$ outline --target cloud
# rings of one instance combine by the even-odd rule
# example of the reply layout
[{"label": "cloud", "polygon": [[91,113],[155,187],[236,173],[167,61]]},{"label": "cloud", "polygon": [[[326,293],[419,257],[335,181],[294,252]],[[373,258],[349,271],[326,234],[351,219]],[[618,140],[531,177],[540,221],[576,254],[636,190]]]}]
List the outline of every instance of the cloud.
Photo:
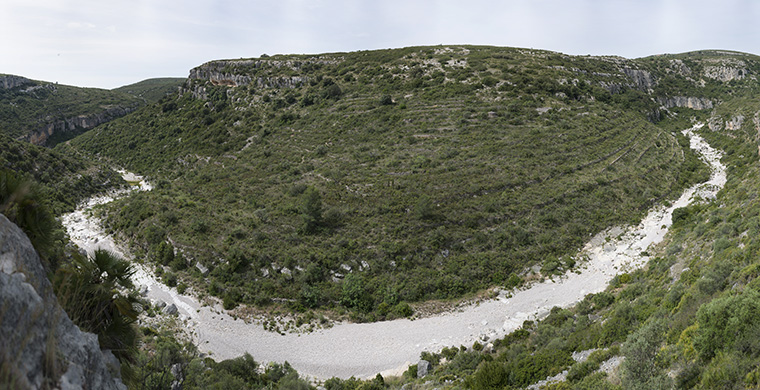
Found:
[{"label": "cloud", "polygon": [[574,54],[611,54],[634,57],[707,48],[720,48],[755,51],[760,35],[754,21],[760,13],[760,3],[749,0],[706,1],[650,0],[508,0],[504,1],[404,0],[248,0],[109,0],[4,0],[0,5],[0,35],[7,37],[5,55],[0,58],[0,71],[72,84],[113,87],[155,76],[185,76],[190,68],[213,59],[258,56],[263,53],[316,53],[424,45],[461,43],[542,48]]},{"label": "cloud", "polygon": [[94,30],[96,27],[96,25],[89,23],[74,22],[70,22],[66,24],[66,27],[73,30]]}]

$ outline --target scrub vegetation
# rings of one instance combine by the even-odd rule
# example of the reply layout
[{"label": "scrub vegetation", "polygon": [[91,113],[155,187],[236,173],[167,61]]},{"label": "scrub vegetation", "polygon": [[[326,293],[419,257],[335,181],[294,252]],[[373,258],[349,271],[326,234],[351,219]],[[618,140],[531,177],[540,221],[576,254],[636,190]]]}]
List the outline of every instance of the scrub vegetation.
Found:
[{"label": "scrub vegetation", "polygon": [[[732,52],[707,51],[630,60],[614,57],[577,57],[535,50],[468,46],[436,47],[211,62],[195,70],[179,92],[49,150],[26,145],[3,135],[0,162],[17,172],[3,172],[0,210],[30,233],[40,253],[56,254],[49,268],[58,272],[57,288],[74,287],[69,309],[85,328],[101,333],[101,344],[139,346],[120,355],[130,388],[169,388],[179,381],[183,388],[312,388],[288,363],[259,366],[250,355],[220,362],[199,356],[197,348],[158,328],[136,328],[129,307],[153,310],[128,293],[90,299],[122,282],[107,275],[130,272],[106,253],[86,258],[58,250],[51,215],[36,204],[51,203],[57,211],[70,207],[65,180],[52,180],[52,174],[99,171],[92,161],[107,161],[149,176],[156,188],[112,203],[103,212],[110,229],[177,283],[221,298],[228,309],[237,306],[346,313],[356,320],[380,320],[413,315],[414,303],[432,299],[457,299],[493,286],[517,287],[538,272],[547,277],[571,270],[580,260],[572,257],[589,236],[611,225],[636,222],[651,205],[676,197],[685,187],[708,178],[706,167],[693,155],[680,131],[700,120],[706,124],[699,133],[723,153],[729,180],[715,199],[703,199],[674,213],[672,229],[662,244],[648,250],[651,259],[645,268],[616,276],[606,291],[590,295],[570,309],[555,308],[541,321],[526,321],[521,328],[504,337],[421,355],[432,365],[427,377],[418,378],[416,365],[399,378],[331,379],[319,384],[328,389],[519,389],[565,372],[543,389],[757,388],[760,384],[760,306],[760,221],[758,145],[760,60],[754,56]],[[115,325],[90,321],[95,310],[105,310],[119,317]],[[29,176],[42,182],[25,198],[14,195]],[[100,187],[94,185],[72,192],[74,199]],[[48,223],[36,227],[34,213]]]},{"label": "scrub vegetation", "polygon": [[[590,235],[611,225],[636,222],[654,203],[676,196],[688,185],[708,176],[681,133],[654,125],[659,106],[622,70],[637,64],[622,59],[573,57],[556,53],[492,47],[426,47],[312,56],[275,56],[251,60],[211,62],[193,71],[182,92],[72,140],[73,147],[113,161],[154,179],[157,189],[116,202],[107,212],[107,224],[130,242],[136,252],[179,273],[190,284],[207,286],[206,292],[224,299],[230,308],[239,303],[261,307],[283,301],[291,310],[324,309],[350,313],[354,319],[371,321],[402,316],[404,303],[459,298],[493,286],[520,285],[526,267],[541,264],[546,273],[566,271],[576,262],[571,257]],[[205,276],[193,265],[199,264],[211,271]]]}]

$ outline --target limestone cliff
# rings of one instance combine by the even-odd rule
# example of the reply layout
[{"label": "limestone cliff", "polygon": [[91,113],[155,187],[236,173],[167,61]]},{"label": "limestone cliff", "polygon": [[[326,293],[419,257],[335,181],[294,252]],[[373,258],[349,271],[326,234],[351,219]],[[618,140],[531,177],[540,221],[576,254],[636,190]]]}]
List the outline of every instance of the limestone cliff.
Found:
[{"label": "limestone cliff", "polygon": [[77,131],[82,132],[93,128],[99,125],[126,115],[136,109],[133,107],[127,107],[115,106],[106,108],[101,112],[73,117],[48,123],[25,135],[23,139],[37,145],[44,145],[53,134],[60,133]]},{"label": "limestone cliff", "polygon": [[666,108],[679,107],[689,108],[697,110],[712,109],[713,107],[713,103],[710,99],[697,97],[675,96],[676,97],[661,98],[661,97],[657,99],[658,104],[659,104]]},{"label": "limestone cliff", "polygon": [[656,85],[656,82],[653,76],[648,71],[644,70],[632,69],[627,67],[622,69],[622,72],[628,77],[633,80],[634,84],[639,88],[644,90],[649,89]]},{"label": "limestone cliff", "polygon": [[60,307],[37,254],[25,234],[4,216],[0,214],[0,309],[0,374],[0,388],[25,389],[51,388],[70,389],[127,389],[118,377],[119,368],[118,362],[111,352],[100,350],[97,335],[80,331]]},{"label": "limestone cliff", "polygon": [[0,87],[7,89],[9,89],[24,85],[33,83],[32,81],[23,77],[11,75],[0,75]]},{"label": "limestone cliff", "polygon": [[[223,60],[208,62],[191,70],[188,77],[188,81],[182,91],[191,92],[195,98],[208,99],[207,90],[204,85],[208,83],[215,86],[219,85],[232,87],[247,86],[254,86],[258,88],[297,88],[309,82],[309,78],[305,75],[304,68],[333,64],[342,60],[341,58],[312,57],[302,60],[277,60],[264,58],[258,59]],[[273,76],[269,75],[268,69],[285,69],[291,75]]]}]

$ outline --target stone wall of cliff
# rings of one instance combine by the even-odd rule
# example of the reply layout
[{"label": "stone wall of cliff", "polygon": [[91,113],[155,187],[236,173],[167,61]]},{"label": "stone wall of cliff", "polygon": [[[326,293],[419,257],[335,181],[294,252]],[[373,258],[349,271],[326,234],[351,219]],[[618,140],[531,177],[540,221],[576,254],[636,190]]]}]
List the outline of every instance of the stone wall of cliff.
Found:
[{"label": "stone wall of cliff", "polygon": [[0,370],[0,388],[25,389],[51,388],[70,389],[127,389],[118,377],[120,368],[118,361],[110,351],[101,351],[96,335],[80,331],[60,307],[38,256],[26,235],[4,216],[0,215]]},{"label": "stone wall of cliff", "polygon": [[[258,88],[296,88],[309,82],[309,78],[304,74],[299,75],[305,65],[319,65],[333,64],[342,60],[342,58],[313,57],[302,60],[279,60],[265,59],[227,60],[212,61],[192,69],[189,74],[188,81],[183,88],[182,92],[191,92],[196,99],[208,99],[207,85],[235,87],[252,85]],[[256,75],[257,71],[265,68],[286,68],[296,75],[271,77]]]},{"label": "stone wall of cliff", "polygon": [[679,107],[689,108],[697,110],[712,109],[713,107],[713,103],[710,99],[697,97],[675,96],[676,97],[661,98],[661,97],[657,99],[658,104],[659,104],[666,108]]},{"label": "stone wall of cliff", "polygon": [[116,106],[107,108],[100,112],[92,114],[82,115],[52,122],[42,126],[24,136],[23,139],[37,145],[43,145],[47,143],[48,139],[56,133],[75,132],[80,132],[88,130],[102,124],[126,115],[135,110],[133,107],[126,107]]},{"label": "stone wall of cliff", "polygon": [[18,76],[10,75],[0,75],[0,87],[7,89],[9,89],[24,85],[33,83],[32,81],[26,78]]}]

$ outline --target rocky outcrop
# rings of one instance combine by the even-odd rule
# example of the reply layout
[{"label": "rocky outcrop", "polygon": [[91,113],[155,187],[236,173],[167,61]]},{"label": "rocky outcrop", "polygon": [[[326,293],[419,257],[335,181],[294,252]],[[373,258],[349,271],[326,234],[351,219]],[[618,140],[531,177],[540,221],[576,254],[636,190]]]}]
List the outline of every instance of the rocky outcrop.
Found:
[{"label": "rocky outcrop", "polygon": [[34,82],[23,77],[11,75],[0,75],[0,87],[7,89],[9,89],[24,85],[33,83]]},{"label": "rocky outcrop", "polygon": [[56,133],[79,131],[79,132],[88,130],[102,124],[126,115],[136,109],[132,107],[126,107],[116,106],[107,108],[103,111],[94,114],[82,115],[52,122],[42,126],[36,130],[31,132],[23,137],[23,139],[37,145],[42,145],[46,143],[49,137]]},{"label": "rocky outcrop", "polygon": [[692,72],[690,68],[681,60],[677,59],[672,59],[674,60],[670,60],[670,64],[666,70],[668,72],[672,72],[678,74],[682,76],[687,77],[691,76]]},{"label": "rocky outcrop", "polygon": [[713,131],[718,131],[722,130],[723,126],[723,122],[721,117],[713,116],[707,121],[707,125],[710,130]]},{"label": "rocky outcrop", "polygon": [[633,80],[634,84],[641,89],[650,89],[656,84],[654,79],[651,74],[647,71],[628,68],[627,67],[622,69],[623,73],[628,77]]},{"label": "rocky outcrop", "polygon": [[719,131],[723,130],[730,131],[736,131],[741,129],[745,119],[744,115],[738,114],[725,121],[719,116],[714,116],[710,118],[707,122],[708,128],[712,131]]},{"label": "rocky outcrop", "polygon": [[[206,100],[208,96],[207,85],[218,86],[238,87],[252,85],[258,88],[297,88],[309,82],[309,78],[304,74],[307,67],[334,64],[342,61],[342,58],[320,57],[313,57],[300,60],[276,60],[268,59],[224,60],[208,62],[191,70],[186,84],[180,91],[189,92],[196,98]],[[302,73],[301,75],[279,76],[260,75],[270,68],[288,68],[290,73]]]},{"label": "rocky outcrop", "polygon": [[663,98],[661,97],[657,99],[658,104],[659,104],[666,108],[679,107],[689,108],[697,110],[712,109],[713,107],[713,103],[710,99],[694,97],[678,96],[674,97]]},{"label": "rocky outcrop", "polygon": [[731,131],[740,130],[742,126],[745,119],[744,115],[739,114],[730,119],[730,120],[726,121],[725,125],[725,129]]},{"label": "rocky outcrop", "polygon": [[111,353],[100,351],[97,335],[80,331],[58,304],[50,283],[38,256],[25,234],[4,216],[0,214],[0,309],[0,373],[0,388],[33,389],[45,387],[67,389],[127,389],[118,377],[118,362]]},{"label": "rocky outcrop", "polygon": [[431,370],[432,367],[430,362],[426,360],[420,360],[417,365],[417,376],[418,378],[422,378],[428,375],[428,374]]},{"label": "rocky outcrop", "polygon": [[704,71],[704,76],[713,79],[724,82],[735,80],[740,80],[744,78],[748,73],[747,69],[727,66],[705,66]]}]

